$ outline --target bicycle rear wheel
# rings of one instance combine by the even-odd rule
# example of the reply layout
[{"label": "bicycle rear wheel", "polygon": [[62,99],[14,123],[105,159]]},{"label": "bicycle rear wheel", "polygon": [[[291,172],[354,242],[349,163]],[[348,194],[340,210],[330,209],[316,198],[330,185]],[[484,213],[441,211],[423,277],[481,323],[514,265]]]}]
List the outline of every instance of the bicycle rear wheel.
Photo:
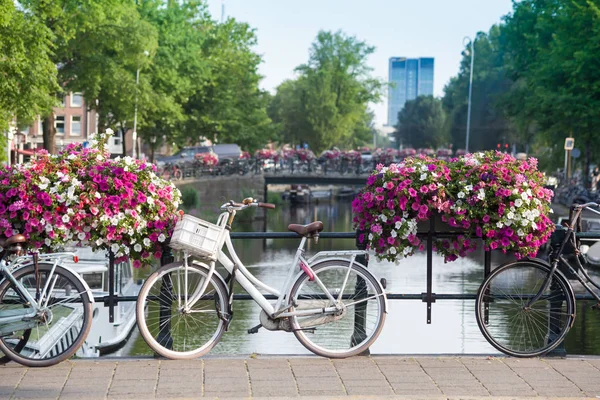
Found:
[{"label": "bicycle rear wheel", "polygon": [[521,260],[498,267],[482,284],[478,292],[475,305],[477,322],[483,335],[490,344],[503,353],[517,357],[531,357],[543,355],[559,345],[572,325],[575,317],[575,301],[572,289],[567,280],[557,271],[552,278],[551,284],[539,300],[527,307],[529,300],[540,291],[550,272],[550,267],[538,261]]},{"label": "bicycle rear wheel", "polygon": [[[56,266],[52,275],[50,275],[53,264],[39,264],[39,280],[36,286],[36,277],[33,264],[17,270],[12,275],[35,298],[37,285],[42,292],[48,282],[48,294],[40,301],[46,305],[34,319],[38,322],[33,328],[23,329],[15,325],[15,330],[10,334],[0,338],[0,350],[12,360],[29,367],[45,367],[59,363],[74,355],[84,342],[91,327],[92,315],[92,305],[85,287],[74,274],[60,266]],[[0,285],[0,316],[3,312],[19,308],[30,307],[18,288],[6,278]]]},{"label": "bicycle rear wheel", "polygon": [[191,298],[196,288],[201,287],[208,277],[208,269],[193,264],[188,266],[186,278],[185,268],[180,261],[163,266],[150,275],[142,287],[136,305],[137,322],[141,335],[152,350],[161,356],[173,359],[188,359],[200,357],[211,350],[218,342],[224,331],[228,304],[227,289],[220,279],[213,274],[202,298],[194,304],[192,309],[188,311],[182,310],[186,297]]},{"label": "bicycle rear wheel", "polygon": [[[340,292],[342,295],[340,312],[332,314],[315,313],[311,315],[291,317],[291,325],[296,337],[308,350],[324,357],[343,358],[361,354],[375,341],[384,325],[386,309],[385,293],[376,278],[365,268],[355,263],[350,267],[349,261],[343,260],[321,262],[312,267],[313,274],[318,277],[337,302]],[[295,282],[290,293],[290,299],[295,305],[292,311],[299,311],[313,309],[322,309],[335,306],[320,286],[307,275],[303,274]]]}]

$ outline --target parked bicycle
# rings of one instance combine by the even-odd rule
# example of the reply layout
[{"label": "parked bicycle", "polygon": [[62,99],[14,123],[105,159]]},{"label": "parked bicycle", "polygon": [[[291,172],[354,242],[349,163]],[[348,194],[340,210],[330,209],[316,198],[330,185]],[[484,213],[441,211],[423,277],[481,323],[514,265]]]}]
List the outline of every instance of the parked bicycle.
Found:
[{"label": "parked bicycle", "polygon": [[[74,355],[84,342],[91,327],[93,295],[85,282],[79,275],[62,265],[63,260],[76,258],[73,253],[30,254],[22,255],[27,240],[21,234],[0,240],[0,272],[4,278],[0,283],[0,350],[7,356],[2,361],[12,360],[29,367],[45,367],[59,363]],[[12,261],[6,261],[8,256],[12,257]]]},{"label": "parked bicycle", "polygon": [[543,355],[557,347],[563,340],[575,321],[575,295],[569,279],[576,279],[598,303],[592,307],[597,309],[600,305],[600,297],[593,289],[600,289],[600,284],[592,279],[583,267],[585,260],[580,250],[580,244],[575,232],[581,229],[581,214],[584,209],[600,214],[596,209],[600,206],[596,203],[591,202],[571,207],[569,222],[565,226],[565,230],[556,232],[559,236],[551,243],[548,261],[534,258],[521,260],[504,264],[493,271],[480,287],[476,300],[476,316],[478,325],[487,341],[498,350],[509,355],[519,357],[531,357]]},{"label": "parked bicycle", "polygon": [[[170,243],[171,247],[182,250],[183,259],[160,268],[148,277],[141,290],[137,303],[137,320],[140,333],[153,351],[162,356],[175,359],[195,358],[205,354],[216,345],[232,319],[233,283],[237,281],[261,308],[260,324],[247,331],[255,334],[259,328],[292,332],[307,349],[320,356],[340,358],[356,355],[364,351],[375,341],[384,325],[387,301],[383,286],[365,267],[356,261],[357,256],[367,254],[363,251],[322,251],[306,260],[304,247],[309,239],[317,241],[324,224],[318,221],[305,225],[289,224],[289,230],[302,236],[283,287],[278,290],[266,285],[251,274],[237,255],[229,233],[237,212],[253,207],[274,208],[272,204],[260,203],[248,197],[241,203],[230,201],[221,206],[222,213],[218,219],[216,225],[187,215],[177,224]],[[215,269],[217,260],[230,275],[225,280]],[[267,300],[260,290],[278,297],[274,305]],[[222,251],[226,246],[229,256]]]}]

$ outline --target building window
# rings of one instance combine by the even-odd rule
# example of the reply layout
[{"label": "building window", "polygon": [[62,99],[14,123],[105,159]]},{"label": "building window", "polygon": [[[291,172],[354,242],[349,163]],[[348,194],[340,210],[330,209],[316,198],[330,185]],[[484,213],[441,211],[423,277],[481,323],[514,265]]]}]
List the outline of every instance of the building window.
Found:
[{"label": "building window", "polygon": [[57,115],[55,118],[55,123],[54,123],[56,131],[56,134],[60,135],[64,135],[65,131],[65,117],[66,116],[62,115],[61,116]]},{"label": "building window", "polygon": [[74,136],[78,136],[81,135],[82,131],[82,117],[80,116],[72,116],[71,119],[71,129],[70,134]]},{"label": "building window", "polygon": [[82,107],[83,105],[83,98],[81,94],[79,93],[72,93],[71,96],[71,107]]}]

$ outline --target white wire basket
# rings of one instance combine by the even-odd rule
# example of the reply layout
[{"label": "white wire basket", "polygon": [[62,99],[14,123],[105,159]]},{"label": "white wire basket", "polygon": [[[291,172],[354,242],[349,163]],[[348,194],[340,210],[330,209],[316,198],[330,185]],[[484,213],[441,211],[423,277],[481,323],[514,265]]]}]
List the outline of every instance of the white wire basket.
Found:
[{"label": "white wire basket", "polygon": [[224,240],[225,227],[217,225],[189,215],[184,215],[180,221],[176,224],[169,246],[174,249],[181,250],[186,250],[190,254],[215,260]]}]

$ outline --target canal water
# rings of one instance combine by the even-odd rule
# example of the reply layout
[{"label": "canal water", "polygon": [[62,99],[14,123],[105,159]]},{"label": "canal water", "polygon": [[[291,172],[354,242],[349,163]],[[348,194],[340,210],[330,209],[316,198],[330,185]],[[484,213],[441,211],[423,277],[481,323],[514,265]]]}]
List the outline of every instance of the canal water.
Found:
[{"label": "canal water", "polygon": [[[475,317],[474,300],[438,300],[432,307],[432,323],[426,324],[426,304],[418,300],[390,300],[388,316],[381,335],[371,348],[372,354],[498,354],[496,350],[487,343],[479,331]],[[293,334],[262,329],[257,334],[247,335],[248,329],[258,324],[259,307],[254,301],[234,301],[234,318],[229,330],[223,336],[220,343],[211,351],[211,355],[286,354],[308,354],[307,350],[297,342]],[[280,288],[299,242],[293,239],[274,239],[260,240],[240,239],[233,242],[241,259],[254,275],[272,287]],[[336,202],[327,204],[293,207],[285,204],[267,212],[266,231],[285,232],[289,223],[305,224],[317,220],[323,221],[327,232],[348,232],[352,230],[352,215],[350,202]],[[476,252],[468,257],[446,264],[441,257],[435,256],[433,266],[433,293],[446,294],[476,293],[483,278],[483,252]],[[426,291],[426,254],[417,254],[398,263],[382,262],[371,257],[369,268],[376,276],[387,280],[387,291],[393,293],[419,294]],[[568,354],[600,354],[600,311],[590,309],[591,304],[579,301],[575,324],[564,343]],[[240,213],[234,225],[234,231],[263,231],[265,224],[262,210],[252,210],[246,215]],[[316,244],[309,242],[308,254],[326,250],[355,248],[354,240],[322,239]],[[136,329],[125,347],[116,354],[126,356],[152,355]],[[503,256],[494,254],[491,261],[493,267],[507,260]],[[216,219],[216,210],[202,211],[203,217]],[[600,271],[591,270],[591,274],[600,279]]]}]

